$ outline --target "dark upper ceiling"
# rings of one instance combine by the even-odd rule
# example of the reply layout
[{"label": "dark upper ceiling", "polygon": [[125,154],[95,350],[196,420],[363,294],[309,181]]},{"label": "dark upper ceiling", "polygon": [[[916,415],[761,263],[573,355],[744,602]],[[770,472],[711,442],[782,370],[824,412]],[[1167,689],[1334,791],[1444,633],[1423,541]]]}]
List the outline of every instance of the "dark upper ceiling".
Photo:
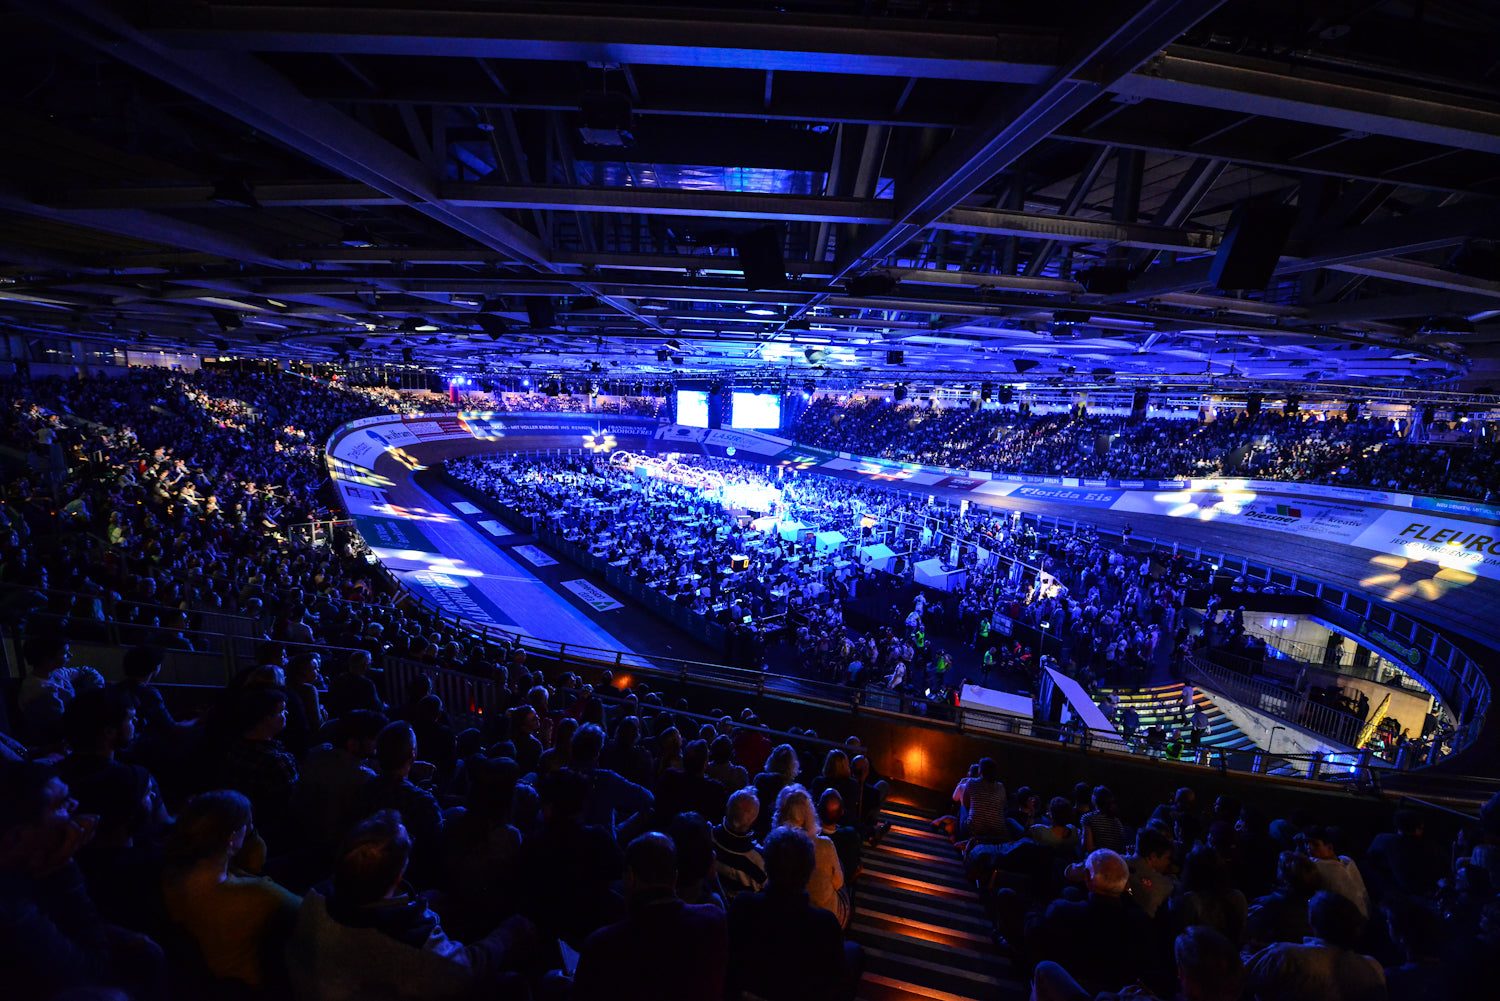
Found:
[{"label": "dark upper ceiling", "polygon": [[[1500,297],[1500,14],[1492,3],[1283,0],[1157,0],[1043,5],[959,0],[629,3],[181,0],[9,0],[1,21],[0,318],[21,332],[278,355],[400,362],[403,354],[434,365],[632,373],[705,369],[890,378],[889,351],[903,351],[905,373],[1189,383],[1218,377],[1396,386],[1458,385],[1489,368]],[[1210,271],[1236,205],[1259,220],[1285,214],[1292,229],[1267,288],[1224,292]],[[735,248],[761,239],[781,248],[787,275],[751,292]],[[608,108],[629,101],[629,146],[614,145]]]}]

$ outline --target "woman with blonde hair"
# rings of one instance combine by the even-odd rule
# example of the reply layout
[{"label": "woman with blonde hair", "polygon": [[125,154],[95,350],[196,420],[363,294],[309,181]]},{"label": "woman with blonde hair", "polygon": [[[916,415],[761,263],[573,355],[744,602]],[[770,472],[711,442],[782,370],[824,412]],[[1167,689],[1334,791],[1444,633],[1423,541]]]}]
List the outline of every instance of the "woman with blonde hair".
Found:
[{"label": "woman with blonde hair", "polygon": [[807,887],[811,906],[829,911],[837,917],[841,926],[846,926],[850,916],[850,903],[844,887],[844,877],[837,850],[832,840],[821,833],[821,824],[815,807],[807,790],[799,784],[790,784],[781,790],[776,801],[772,828],[789,827],[803,830],[813,839],[816,849],[817,865]]},{"label": "woman with blonde hair", "polygon": [[[789,744],[781,744],[774,748],[767,758],[764,771],[754,777],[753,782],[759,802],[763,804],[776,804],[784,788],[795,782],[800,769],[800,763],[793,747]],[[758,840],[763,840],[769,833],[772,827],[770,818],[771,810],[763,808],[757,821],[755,832]]]}]

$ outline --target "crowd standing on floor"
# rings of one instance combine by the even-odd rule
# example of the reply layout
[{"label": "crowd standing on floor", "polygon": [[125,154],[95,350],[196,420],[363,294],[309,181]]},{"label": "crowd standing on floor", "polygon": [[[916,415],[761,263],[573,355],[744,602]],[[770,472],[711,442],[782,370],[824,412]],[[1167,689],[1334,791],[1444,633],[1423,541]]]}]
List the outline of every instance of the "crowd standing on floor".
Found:
[{"label": "crowd standing on floor", "polygon": [[1489,502],[1500,498],[1500,467],[1493,447],[1414,443],[1398,436],[1391,421],[1334,417],[1319,421],[1307,415],[1264,412],[1254,419],[1242,414],[1205,423],[1190,419],[1154,418],[1132,422],[1120,417],[1022,413],[1014,408],[932,407],[877,399],[844,401],[821,395],[801,415],[792,433],[798,441],[825,448],[919,463],[1002,473],[1093,478],[1158,479],[1230,477],[1258,478],[1475,498]]}]

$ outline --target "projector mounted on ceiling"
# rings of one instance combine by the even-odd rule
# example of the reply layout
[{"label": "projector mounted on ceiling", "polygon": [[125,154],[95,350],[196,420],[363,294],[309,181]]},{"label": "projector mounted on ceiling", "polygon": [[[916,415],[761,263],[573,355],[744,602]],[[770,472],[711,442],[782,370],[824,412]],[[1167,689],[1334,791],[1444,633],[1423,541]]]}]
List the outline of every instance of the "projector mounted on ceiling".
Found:
[{"label": "projector mounted on ceiling", "polygon": [[589,146],[627,148],[635,145],[635,139],[631,129],[633,113],[631,101],[627,95],[607,92],[591,92],[585,94],[580,103],[580,122],[578,132],[583,143]]}]

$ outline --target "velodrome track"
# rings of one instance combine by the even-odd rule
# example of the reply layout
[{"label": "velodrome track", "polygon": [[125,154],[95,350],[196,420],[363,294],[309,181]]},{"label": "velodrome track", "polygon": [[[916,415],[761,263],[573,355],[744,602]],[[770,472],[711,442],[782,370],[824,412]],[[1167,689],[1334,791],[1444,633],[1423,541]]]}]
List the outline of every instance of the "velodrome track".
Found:
[{"label": "velodrome track", "polygon": [[[1466,583],[1433,580],[1436,565],[1414,561],[1401,566],[1375,551],[1339,542],[1259,529],[1252,526],[1114,511],[1023,497],[996,497],[933,485],[904,488],[910,492],[1070,519],[1116,531],[1129,523],[1137,539],[1151,539],[1256,562],[1340,587],[1391,605],[1417,619],[1455,632],[1487,646],[1500,634],[1500,580],[1478,577]],[[475,562],[475,569],[515,587],[495,594],[523,631],[541,638],[646,654],[637,644],[626,645],[575,602],[566,601],[555,591],[549,596],[525,578],[534,574],[515,560],[501,556],[492,539],[472,523],[451,516],[453,512],[412,480],[412,465],[433,466],[446,460],[479,454],[544,449],[578,449],[583,439],[576,433],[539,433],[497,438],[477,438],[467,434],[438,440],[412,441],[362,460],[384,495],[387,518],[407,518],[422,525],[426,535],[440,534],[443,556]],[[639,441],[624,434],[609,439],[609,448],[650,448],[649,438],[643,433]],[[898,484],[875,483],[853,472],[820,472],[814,475],[831,475],[889,489],[904,489]],[[345,428],[330,438],[330,452],[350,429]],[[699,451],[673,442],[673,450]],[[334,478],[348,481],[350,474],[336,472]],[[433,521],[433,511],[441,511],[441,521]]]}]

